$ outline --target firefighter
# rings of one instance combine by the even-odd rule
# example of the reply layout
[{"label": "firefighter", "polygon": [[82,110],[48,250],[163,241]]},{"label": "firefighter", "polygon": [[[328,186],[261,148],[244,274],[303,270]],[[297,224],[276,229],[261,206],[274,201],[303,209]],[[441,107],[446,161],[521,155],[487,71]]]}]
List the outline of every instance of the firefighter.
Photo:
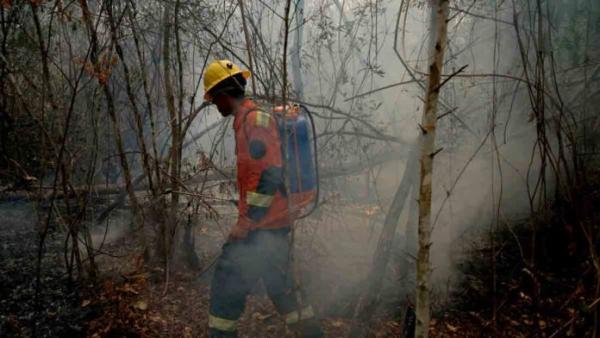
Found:
[{"label": "firefighter", "polygon": [[204,74],[205,100],[214,103],[223,117],[234,115],[233,127],[235,132],[237,167],[237,183],[239,191],[238,220],[232,229],[217,261],[212,281],[210,298],[209,331],[211,337],[235,337],[237,333],[237,322],[244,309],[246,297],[257,283],[261,279],[268,294],[289,327],[303,337],[322,337],[323,333],[311,306],[299,308],[293,287],[293,278],[289,264],[289,247],[290,217],[283,176],[281,143],[278,126],[273,115],[260,109],[255,102],[245,96],[246,81],[251,75],[249,71],[241,69],[228,60],[220,60],[209,64]]}]

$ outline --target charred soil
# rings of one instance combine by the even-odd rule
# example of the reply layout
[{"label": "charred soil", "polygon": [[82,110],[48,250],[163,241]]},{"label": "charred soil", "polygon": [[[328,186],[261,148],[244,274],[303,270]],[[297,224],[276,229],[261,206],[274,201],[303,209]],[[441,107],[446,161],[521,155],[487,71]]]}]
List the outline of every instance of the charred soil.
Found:
[{"label": "charred soil", "polygon": [[435,336],[454,337],[473,337],[492,336],[509,337],[524,336],[547,337],[593,337],[597,329],[598,275],[596,253],[599,247],[600,193],[600,172],[596,171],[587,175],[587,181],[569,198],[556,198],[549,207],[527,220],[514,224],[498,223],[487,240],[474,243],[460,266],[461,279],[446,308],[438,312],[434,327]]}]

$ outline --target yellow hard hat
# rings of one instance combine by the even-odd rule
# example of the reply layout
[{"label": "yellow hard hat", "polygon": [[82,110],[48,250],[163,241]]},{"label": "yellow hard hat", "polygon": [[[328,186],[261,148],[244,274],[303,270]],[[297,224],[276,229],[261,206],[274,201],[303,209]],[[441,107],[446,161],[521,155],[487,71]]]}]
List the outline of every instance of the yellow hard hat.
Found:
[{"label": "yellow hard hat", "polygon": [[247,79],[251,76],[251,72],[247,70],[242,70],[237,66],[228,60],[217,60],[209,64],[204,73],[203,79],[204,83],[204,96],[205,100],[210,100],[211,98],[208,92],[219,83],[228,78],[237,74],[242,74],[245,79]]}]

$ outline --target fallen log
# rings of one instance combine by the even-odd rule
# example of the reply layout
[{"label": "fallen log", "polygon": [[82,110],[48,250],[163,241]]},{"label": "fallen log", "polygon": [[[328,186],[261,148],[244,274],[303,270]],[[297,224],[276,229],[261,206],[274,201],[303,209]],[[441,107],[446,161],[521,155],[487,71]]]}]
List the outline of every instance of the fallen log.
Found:
[{"label": "fallen log", "polygon": [[[383,152],[372,157],[366,160],[359,160],[338,166],[320,169],[322,179],[330,179],[338,177],[357,175],[368,169],[384,164],[384,163],[405,158],[408,151],[405,147],[394,151]],[[96,220],[100,222],[104,221],[112,211],[124,203],[126,199],[127,194],[124,186],[113,184],[101,184],[88,187],[78,187],[67,197],[72,198],[90,192],[95,196],[112,195],[118,195],[116,199],[109,205],[101,211]],[[232,169],[214,170],[207,174],[204,172],[196,175],[184,181],[186,185],[191,186],[214,181],[233,181],[236,176],[236,169]],[[0,194],[0,201],[28,199],[36,199],[43,200],[48,199],[51,193],[50,189],[41,195],[36,195],[35,191],[5,191]],[[132,185],[136,191],[144,191],[148,189],[147,185],[144,181],[146,177],[144,174],[140,174],[133,180]],[[56,196],[58,200],[66,197],[61,190]]]}]

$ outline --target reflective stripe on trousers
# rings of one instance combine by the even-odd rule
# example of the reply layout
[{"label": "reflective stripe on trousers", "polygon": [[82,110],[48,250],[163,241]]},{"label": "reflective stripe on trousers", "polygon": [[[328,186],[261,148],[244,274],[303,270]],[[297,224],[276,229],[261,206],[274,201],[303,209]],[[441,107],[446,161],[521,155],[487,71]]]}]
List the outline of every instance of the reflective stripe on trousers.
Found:
[{"label": "reflective stripe on trousers", "polygon": [[285,315],[285,320],[286,324],[291,325],[307,319],[310,319],[314,317],[314,312],[312,306],[308,306],[303,309],[294,311],[289,313]]},{"label": "reflective stripe on trousers", "polygon": [[237,329],[237,320],[231,320],[215,316],[211,314],[209,314],[209,319],[208,324],[209,328],[215,329],[220,331],[229,332],[235,332]]}]

